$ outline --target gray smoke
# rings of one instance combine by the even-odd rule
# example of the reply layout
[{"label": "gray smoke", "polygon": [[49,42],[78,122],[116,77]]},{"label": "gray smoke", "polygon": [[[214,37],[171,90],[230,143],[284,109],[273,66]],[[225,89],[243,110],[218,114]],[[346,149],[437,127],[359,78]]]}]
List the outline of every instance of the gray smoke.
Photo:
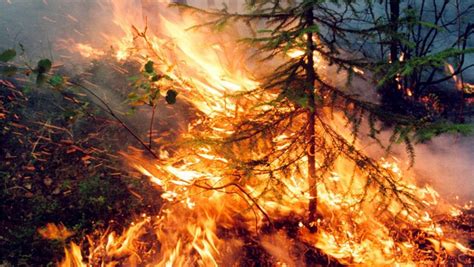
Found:
[{"label": "gray smoke", "polygon": [[[112,34],[120,30],[112,22],[111,10],[108,1],[84,0],[0,0],[0,50],[12,47],[18,48],[18,44],[22,42],[28,56],[32,61],[42,57],[52,58],[60,62],[72,65],[71,68],[75,68],[79,65],[83,64],[87,65],[87,61],[69,52],[65,49],[57,46],[57,40],[72,39],[78,42],[85,42],[101,48],[106,45],[102,34]],[[416,145],[416,159],[414,170],[419,179],[420,183],[430,183],[444,196],[450,198],[457,196],[463,201],[474,199],[474,138],[444,135],[424,144]],[[408,159],[402,145],[394,150],[395,155],[402,159]],[[381,151],[373,145],[367,149],[374,155],[382,155]],[[366,83],[359,82],[360,92],[369,91]],[[210,2],[196,1],[189,2],[204,7]],[[473,79],[474,73],[471,71],[464,76]],[[134,0],[135,5],[140,5],[140,0]],[[109,100],[119,102],[110,95]],[[217,8],[221,1],[216,1]]]}]

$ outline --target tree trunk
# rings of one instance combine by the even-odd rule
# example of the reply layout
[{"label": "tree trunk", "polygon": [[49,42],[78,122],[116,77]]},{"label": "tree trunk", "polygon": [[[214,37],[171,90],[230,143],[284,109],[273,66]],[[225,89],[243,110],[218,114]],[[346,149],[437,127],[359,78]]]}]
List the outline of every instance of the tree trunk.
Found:
[{"label": "tree trunk", "polygon": [[[317,215],[317,179],[316,170],[315,147],[316,146],[315,139],[315,121],[316,115],[315,90],[316,72],[314,68],[314,59],[313,59],[315,47],[313,39],[313,32],[307,32],[306,49],[306,55],[307,61],[305,65],[305,70],[307,86],[308,90],[307,95],[309,96],[308,101],[308,124],[307,139],[308,147],[306,151],[308,162],[308,175],[309,193],[311,198],[309,202],[309,224],[311,232],[317,230],[315,222]],[[305,15],[307,27],[311,27],[314,23],[314,16],[312,6],[308,6]]]},{"label": "tree trunk", "polygon": [[[380,89],[382,106],[383,105],[388,108],[392,111],[397,113],[404,114],[407,112],[407,104],[404,97],[404,91],[399,89],[399,82],[394,78],[389,81]],[[390,52],[389,59],[392,65],[399,61],[399,46],[400,46],[398,34],[400,11],[400,0],[390,0],[389,3],[389,35],[390,40],[389,45],[389,50]]]},{"label": "tree trunk", "polygon": [[398,51],[399,43],[397,35],[396,37],[398,30],[398,22],[400,14],[400,0],[390,0],[390,32],[391,36],[390,47],[390,59],[392,63],[398,61]]}]

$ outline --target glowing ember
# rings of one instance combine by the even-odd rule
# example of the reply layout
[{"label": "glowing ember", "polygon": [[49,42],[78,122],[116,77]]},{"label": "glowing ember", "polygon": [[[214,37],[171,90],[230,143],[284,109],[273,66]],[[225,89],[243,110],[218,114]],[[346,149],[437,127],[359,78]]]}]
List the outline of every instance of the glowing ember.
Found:
[{"label": "glowing ember", "polygon": [[64,240],[74,235],[74,233],[70,231],[63,225],[62,224],[58,225],[50,223],[43,228],[39,229],[38,230],[39,234],[44,238],[49,239],[55,239]]},{"label": "glowing ember", "polygon": [[[149,160],[138,153],[125,155],[127,162],[151,180],[162,191],[157,193],[165,202],[158,216],[145,216],[121,235],[110,233],[98,241],[90,240],[89,262],[93,264],[100,260],[100,266],[128,265],[185,266],[191,265],[208,266],[228,265],[237,259],[247,243],[258,238],[272,223],[268,219],[301,218],[305,216],[310,195],[305,173],[306,157],[296,157],[301,151],[291,149],[290,141],[294,138],[289,131],[272,139],[277,151],[290,151],[288,157],[298,158],[293,167],[284,172],[269,174],[263,171],[247,176],[234,168],[239,162],[240,156],[244,159],[258,158],[259,147],[266,144],[256,144],[255,150],[240,151],[238,145],[232,151],[240,152],[233,155],[205,144],[177,148],[172,155],[166,154],[158,161]],[[444,230],[434,222],[430,213],[438,203],[438,195],[431,187],[418,187],[412,179],[403,174],[397,163],[382,159],[379,163],[386,175],[394,179],[392,186],[400,201],[388,201],[380,195],[378,186],[368,187],[370,183],[381,183],[374,180],[370,173],[353,172],[352,162],[341,157],[327,180],[317,183],[319,212],[322,219],[310,223],[319,226],[316,233],[309,232],[300,219],[295,220],[294,238],[333,257],[343,264],[411,264],[430,260],[417,250],[418,237],[413,229],[421,230],[437,252],[444,248],[454,254],[455,250],[472,256],[473,251],[454,241],[444,238]],[[110,39],[118,60],[137,60],[144,63],[151,58],[159,64],[160,71],[171,77],[173,85],[181,88],[183,97],[205,115],[192,123],[183,138],[204,136],[216,140],[233,134],[238,123],[247,111],[263,101],[243,96],[238,98],[228,97],[240,92],[259,88],[259,82],[249,74],[243,60],[246,54],[235,46],[235,40],[223,34],[215,37],[205,30],[191,31],[187,29],[199,22],[198,18],[183,14],[166,13],[159,17],[159,36],[150,31],[145,34],[131,25],[140,19],[127,1],[113,1],[115,22],[125,32],[123,37]],[[62,266],[85,266],[79,247],[73,242],[67,250]],[[290,244],[282,244],[278,249],[273,245],[263,242],[270,252],[282,250],[278,259],[281,264],[289,264],[282,255],[290,255]],[[145,233],[151,233],[160,245],[152,248],[143,244],[142,240]],[[88,46],[76,46],[85,56],[102,54]],[[334,114],[334,128],[345,131],[340,116]],[[303,114],[294,119],[289,128],[299,126]],[[276,168],[284,162],[276,157],[269,167]],[[302,51],[288,51],[289,57],[300,57]],[[268,237],[283,242],[291,243],[285,238]],[[266,100],[272,100],[277,95],[268,95]],[[364,70],[353,69],[362,75]],[[419,210],[420,204],[424,205],[425,210]],[[452,209],[453,216],[460,213]]]}]

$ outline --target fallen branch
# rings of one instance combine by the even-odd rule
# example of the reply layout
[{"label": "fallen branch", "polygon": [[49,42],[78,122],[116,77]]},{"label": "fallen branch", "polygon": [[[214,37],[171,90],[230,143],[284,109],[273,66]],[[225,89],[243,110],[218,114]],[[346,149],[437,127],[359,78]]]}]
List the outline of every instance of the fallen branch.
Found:
[{"label": "fallen branch", "polygon": [[145,150],[149,152],[154,158],[159,159],[158,155],[136,134],[133,130],[128,127],[124,121],[118,117],[108,104],[107,102],[106,102],[89,88],[80,83],[72,81],[67,82],[72,85],[76,86],[84,90],[90,94],[95,98],[100,101],[100,103],[104,106],[106,111],[128,132],[145,148]]},{"label": "fallen branch", "polygon": [[274,225],[270,217],[269,216],[251,195],[247,192],[239,185],[233,182],[217,187],[198,185],[200,184],[192,184],[197,187],[208,190],[219,190],[232,186],[236,187],[240,191],[255,205],[264,216],[272,227],[274,227]]}]

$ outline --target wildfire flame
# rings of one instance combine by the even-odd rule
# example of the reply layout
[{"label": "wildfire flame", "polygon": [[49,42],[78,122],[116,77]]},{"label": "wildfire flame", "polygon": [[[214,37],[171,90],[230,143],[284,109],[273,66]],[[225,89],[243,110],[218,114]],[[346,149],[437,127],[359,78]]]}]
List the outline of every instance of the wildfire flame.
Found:
[{"label": "wildfire flame", "polygon": [[50,223],[49,223],[43,228],[38,229],[39,234],[44,238],[47,239],[55,239],[64,240],[74,235],[74,233],[70,231],[63,225],[62,224],[58,225]]},{"label": "wildfire flame", "polygon": [[[398,179],[396,189],[417,196],[416,200],[405,199],[411,206],[404,206],[397,202],[385,202],[375,189],[366,190],[367,175],[353,172],[353,166],[346,160],[340,159],[329,180],[318,184],[319,211],[323,216],[317,221],[318,231],[312,234],[304,225],[303,219],[310,196],[305,172],[306,158],[301,158],[289,172],[276,178],[261,174],[250,177],[235,172],[230,165],[231,159],[212,146],[204,145],[181,147],[172,153],[159,153],[168,156],[152,161],[139,153],[123,154],[128,163],[160,188],[160,197],[166,201],[159,215],[146,216],[133,224],[123,234],[109,233],[99,240],[89,240],[91,248],[86,259],[90,265],[110,266],[121,265],[185,266],[189,265],[210,266],[226,265],[239,259],[242,249],[256,236],[262,235],[276,242],[289,242],[287,238],[272,237],[275,233],[263,234],[269,223],[268,218],[296,218],[300,227],[296,232],[298,239],[345,264],[412,264],[429,260],[420,254],[414,229],[421,229],[436,250],[460,251],[471,256],[474,252],[456,241],[445,238],[443,229],[432,218],[429,212],[437,207],[439,195],[430,187],[418,187],[414,180],[402,174],[398,165],[392,160],[382,159],[379,164],[389,173]],[[212,138],[227,137],[235,131],[233,125],[250,107],[254,107],[261,99],[227,97],[239,92],[257,89],[260,83],[249,72],[245,63],[246,53],[235,45],[235,39],[224,34],[212,35],[206,28],[195,31],[188,29],[200,22],[196,17],[175,11],[164,11],[159,17],[158,29],[148,29],[144,38],[137,38],[146,26],[137,24],[143,15],[127,1],[112,1],[114,21],[123,31],[123,36],[110,38],[117,60],[133,59],[145,63],[149,58],[159,63],[160,70],[170,76],[185,100],[193,104],[204,115],[189,126],[182,138],[203,135],[201,127],[205,120],[207,128],[205,135]],[[280,255],[292,255],[288,244],[271,244],[267,241],[263,246],[268,248],[268,254],[283,252],[275,257],[282,264],[297,266],[297,260]],[[78,245],[71,243],[60,266],[87,266]],[[273,143],[280,151],[288,147],[291,131],[274,138]],[[86,45],[76,47],[85,57],[103,53]],[[417,200],[425,206],[425,211],[418,212],[414,207]],[[288,57],[301,57],[301,51],[289,51]],[[334,128],[343,130],[336,114]],[[143,241],[144,236],[151,231],[153,238]],[[279,190],[268,190],[271,185]],[[146,242],[159,245],[150,247]],[[268,100],[277,96],[269,94]],[[315,64],[323,64],[320,59]],[[281,163],[275,160],[275,166]]]}]

